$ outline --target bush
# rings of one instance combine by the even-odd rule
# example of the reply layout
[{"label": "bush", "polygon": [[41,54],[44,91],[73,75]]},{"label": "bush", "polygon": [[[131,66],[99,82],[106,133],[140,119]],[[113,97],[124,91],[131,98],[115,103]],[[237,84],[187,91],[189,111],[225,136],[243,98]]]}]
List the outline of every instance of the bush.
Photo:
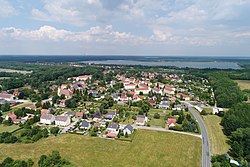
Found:
[{"label": "bush", "polygon": [[159,113],[155,113],[154,116],[155,119],[160,119],[160,114]]}]

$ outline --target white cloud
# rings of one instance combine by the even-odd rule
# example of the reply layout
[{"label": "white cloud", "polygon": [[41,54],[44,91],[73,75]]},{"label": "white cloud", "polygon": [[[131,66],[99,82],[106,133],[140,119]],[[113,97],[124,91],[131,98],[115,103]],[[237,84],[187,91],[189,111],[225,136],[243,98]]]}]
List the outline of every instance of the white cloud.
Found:
[{"label": "white cloud", "polygon": [[4,0],[0,0],[0,18],[9,17],[17,14],[17,11],[15,9],[8,1]]},{"label": "white cloud", "polygon": [[13,27],[5,28],[0,29],[0,35],[5,38],[8,37],[19,40],[35,40],[56,41],[82,42],[80,41],[87,42],[91,41],[94,42],[107,42],[111,43],[115,42],[124,43],[128,42],[137,43],[145,40],[141,37],[132,35],[131,33],[122,32],[114,31],[112,25],[107,25],[107,26],[103,28],[99,26],[93,27],[92,26],[89,30],[82,32],[73,32],[61,29],[57,29],[53,27],[45,25],[36,30],[28,30],[18,29]]}]

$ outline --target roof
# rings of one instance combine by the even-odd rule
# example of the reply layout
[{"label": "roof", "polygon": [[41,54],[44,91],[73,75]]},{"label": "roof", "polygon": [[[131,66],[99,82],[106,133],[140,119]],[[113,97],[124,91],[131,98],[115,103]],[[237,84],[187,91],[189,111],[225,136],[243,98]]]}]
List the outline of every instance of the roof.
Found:
[{"label": "roof", "polygon": [[167,123],[168,125],[172,124],[176,124],[176,118],[168,118]]},{"label": "roof", "polygon": [[51,120],[53,116],[52,114],[42,114],[41,117],[41,119]]},{"label": "roof", "polygon": [[66,122],[69,117],[67,116],[57,116],[56,115],[55,120],[58,121]]},{"label": "roof", "polygon": [[64,89],[62,91],[61,89],[59,93],[60,95],[64,94],[66,96],[71,96],[72,92],[72,91]]},{"label": "roof", "polygon": [[72,111],[68,111],[64,113],[64,115],[71,116],[75,115],[76,113]]},{"label": "roof", "polygon": [[83,120],[81,124],[81,127],[89,127],[90,124],[91,123],[85,120]]},{"label": "roof", "polygon": [[9,94],[5,92],[1,92],[0,94],[0,98],[5,98],[9,99],[13,97],[13,95],[11,94]]},{"label": "roof", "polygon": [[139,123],[144,123],[145,119],[146,118],[138,117],[137,118],[136,122]]},{"label": "roof", "polygon": [[111,133],[113,132],[107,134],[108,139],[109,138],[114,138],[118,135],[115,133]]},{"label": "roof", "polygon": [[107,128],[116,129],[118,128],[118,123],[114,122],[110,122]]},{"label": "roof", "polygon": [[126,129],[127,129],[131,131],[132,132],[133,131],[133,127],[129,124],[128,124],[123,128]]}]

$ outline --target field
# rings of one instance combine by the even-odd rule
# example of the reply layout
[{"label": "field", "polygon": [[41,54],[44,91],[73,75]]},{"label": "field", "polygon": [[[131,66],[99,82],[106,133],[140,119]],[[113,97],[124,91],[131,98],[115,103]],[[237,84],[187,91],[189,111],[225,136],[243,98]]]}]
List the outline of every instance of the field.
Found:
[{"label": "field", "polygon": [[18,125],[6,126],[2,124],[0,126],[0,133],[5,132],[11,132],[19,128],[19,126]]},{"label": "field", "polygon": [[250,91],[250,80],[235,80],[238,84],[241,90],[249,89]]},{"label": "field", "polygon": [[214,115],[206,115],[208,116],[203,116],[203,119],[206,125],[209,137],[210,143],[210,147],[212,155],[213,154],[222,154],[226,153],[229,149],[229,145],[225,142],[228,140],[226,136],[223,134],[222,130],[222,126],[220,125],[221,119],[221,117]]},{"label": "field", "polygon": [[33,72],[31,71],[20,70],[6,69],[0,68],[0,72],[5,72],[16,73],[14,72],[18,73],[27,74]]},{"label": "field", "polygon": [[0,161],[9,156],[15,159],[26,159],[31,158],[36,162],[42,154],[48,154],[52,152],[52,150],[57,150],[60,152],[61,156],[67,159],[77,166],[90,166],[94,167],[105,166],[117,166],[115,167],[123,166],[128,167],[132,166],[141,167],[150,167],[155,166],[159,167],[164,166],[169,166],[173,167],[186,166],[199,167],[201,163],[201,141],[199,138],[190,136],[164,132],[154,131],[138,130],[132,142],[128,142],[105,139],[69,134],[62,135],[41,140],[36,143],[30,144],[0,144],[1,151],[0,154]]}]

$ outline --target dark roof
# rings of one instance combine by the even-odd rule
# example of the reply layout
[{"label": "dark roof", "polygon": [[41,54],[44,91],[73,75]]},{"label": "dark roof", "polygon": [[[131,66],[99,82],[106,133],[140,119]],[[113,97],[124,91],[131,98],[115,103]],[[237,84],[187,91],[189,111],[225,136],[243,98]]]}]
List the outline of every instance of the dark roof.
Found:
[{"label": "dark roof", "polygon": [[95,117],[93,118],[101,118],[101,114],[102,116],[101,112],[97,111],[98,112],[95,112],[93,116]]},{"label": "dark roof", "polygon": [[118,123],[114,122],[110,122],[107,128],[118,129]]},{"label": "dark roof", "polygon": [[133,131],[133,127],[129,124],[127,124],[124,128],[124,129],[128,129],[132,132]]},{"label": "dark roof", "polygon": [[90,124],[88,121],[84,120],[83,120],[81,124],[81,127],[89,127],[89,123]]},{"label": "dark roof", "polygon": [[109,112],[105,115],[105,119],[111,119],[117,114],[114,112]]}]

